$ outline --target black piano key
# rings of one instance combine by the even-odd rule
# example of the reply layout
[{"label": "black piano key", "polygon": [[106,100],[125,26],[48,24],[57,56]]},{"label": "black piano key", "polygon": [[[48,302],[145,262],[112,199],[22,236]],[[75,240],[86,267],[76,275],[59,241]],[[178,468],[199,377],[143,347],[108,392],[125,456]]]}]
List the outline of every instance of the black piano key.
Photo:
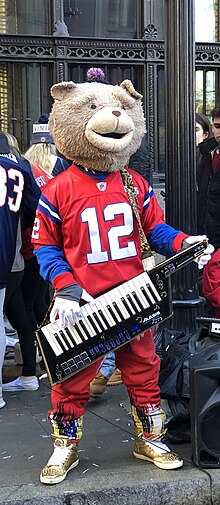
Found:
[{"label": "black piano key", "polygon": [[55,332],[54,335],[54,336],[57,340],[60,346],[63,350],[65,352],[67,350],[62,340],[62,339],[59,334]]},{"label": "black piano key", "polygon": [[128,293],[126,296],[134,310],[135,310],[135,313],[137,313],[137,309],[132,299],[132,298]]},{"label": "black piano key", "polygon": [[87,328],[82,319],[80,319],[80,323],[82,327],[82,328],[89,339],[90,337],[91,339],[91,336]]},{"label": "black piano key", "polygon": [[144,307],[141,301],[138,297],[136,293],[133,291],[132,294],[136,302],[142,311],[144,308]]},{"label": "black piano key", "polygon": [[67,334],[73,343],[75,347],[76,343],[73,336],[72,336],[71,332],[68,327],[66,327],[64,328]]},{"label": "black piano key", "polygon": [[107,308],[112,317],[116,324],[118,324],[118,320],[114,313],[114,312],[110,306],[111,305],[107,305]]},{"label": "black piano key", "polygon": [[[83,334],[78,324],[77,325],[77,321],[74,325],[74,327],[82,340],[83,341],[85,341],[84,335]],[[81,321],[80,319],[80,323],[81,325]]]},{"label": "black piano key", "polygon": [[99,309],[98,311],[100,314],[107,327],[107,328],[111,328],[111,326],[106,318],[104,313],[103,311]]},{"label": "black piano key", "polygon": [[95,330],[96,334],[101,332],[99,330],[98,328],[90,315],[88,315],[88,319],[90,323],[94,330]]},{"label": "black piano key", "polygon": [[[59,330],[59,333],[61,337],[65,342],[68,347],[68,349],[71,349],[70,343],[69,343],[68,339],[67,339],[65,334],[63,330]],[[72,339],[71,340],[72,342]]]},{"label": "black piano key", "polygon": [[119,315],[122,321],[125,319],[122,313],[121,312],[121,311],[116,302],[113,302],[113,305],[115,309]]},{"label": "black piano key", "polygon": [[93,313],[93,316],[103,331],[105,331],[105,329],[100,318],[97,317],[99,316],[95,313]]},{"label": "black piano key", "polygon": [[123,303],[126,309],[131,316],[132,316],[134,315],[129,306],[129,305],[124,297],[122,297],[121,300]]}]

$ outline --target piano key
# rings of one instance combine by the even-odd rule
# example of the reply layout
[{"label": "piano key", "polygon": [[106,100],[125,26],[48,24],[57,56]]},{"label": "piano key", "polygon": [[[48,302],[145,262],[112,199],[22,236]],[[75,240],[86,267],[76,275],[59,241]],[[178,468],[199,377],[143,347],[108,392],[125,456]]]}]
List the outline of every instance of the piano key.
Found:
[{"label": "piano key", "polygon": [[142,285],[138,275],[138,277],[134,280],[133,278],[132,283],[133,285],[138,297],[140,300],[144,309],[149,307],[150,306],[149,303],[144,296],[140,288],[141,288]]},{"label": "piano key", "polygon": [[95,336],[96,334],[96,333],[93,327],[88,319],[89,311],[89,305],[88,303],[82,307],[81,308],[81,312],[83,321],[85,325],[90,336],[91,337]]},{"label": "piano key", "polygon": [[60,345],[61,347],[64,351],[69,349],[69,348],[66,343],[60,336],[59,331],[61,328],[59,321],[58,319],[56,322],[52,323],[51,327],[54,333],[54,336]]},{"label": "piano key", "polygon": [[120,316],[120,311],[122,316],[122,320],[130,317],[130,314],[122,303],[118,293],[119,292],[114,289],[109,292],[109,295],[115,308],[119,313]]},{"label": "piano key", "polygon": [[59,335],[60,333],[61,338],[64,338],[69,348],[74,348],[74,345],[72,339],[70,339],[70,338],[67,333],[66,333],[64,328],[63,328],[59,330]]},{"label": "piano key", "polygon": [[75,328],[74,325],[69,324],[66,328],[65,326],[65,330],[70,337],[71,339],[71,336],[76,345],[78,345],[82,343],[82,340],[79,334]]},{"label": "piano key", "polygon": [[108,323],[110,328],[114,326],[116,324],[111,314],[107,308],[108,303],[106,299],[105,300],[105,295],[102,295],[102,297],[99,297],[99,301],[101,305],[103,314],[104,314],[106,319]]},{"label": "piano key", "polygon": [[54,329],[61,339],[65,344],[67,351],[70,347],[74,347],[74,346],[71,339],[69,337],[65,332],[64,328],[61,327],[57,319],[53,324],[53,329]]},{"label": "piano key", "polygon": [[85,323],[84,319],[80,319],[80,325],[82,328],[85,334],[85,340],[88,340],[90,337],[91,336],[89,332]]},{"label": "piano key", "polygon": [[[103,308],[99,300],[99,298],[97,298],[95,302],[95,306],[97,310],[97,314],[100,320],[100,325],[105,329],[103,330],[107,330],[110,326],[107,321],[103,312]],[[94,310],[93,313],[94,315]]]},{"label": "piano key", "polygon": [[113,313],[113,317],[117,318],[116,319],[116,323],[119,322],[121,322],[121,319],[119,315],[115,309],[112,303],[112,300],[110,296],[109,297],[109,293],[105,293],[104,297],[107,302],[107,307],[109,311],[109,308],[108,307],[109,305]]},{"label": "piano key", "polygon": [[118,286],[118,289],[121,296],[121,300],[126,309],[130,314],[130,315],[134,315],[135,313],[135,311],[129,300],[127,298],[127,291],[125,290],[123,284],[122,286]]},{"label": "piano key", "polygon": [[75,331],[76,329],[79,334],[79,335],[82,339],[83,340],[88,340],[88,338],[81,324],[81,320],[79,317],[74,325]]},{"label": "piano key", "polygon": [[142,292],[146,298],[150,303],[150,305],[155,304],[156,302],[149,290],[147,285],[146,284],[141,288]]},{"label": "piano key", "polygon": [[64,352],[54,336],[54,333],[51,327],[51,324],[49,324],[42,328],[43,333],[49,344],[53,350],[56,355],[57,356],[61,355]]},{"label": "piano key", "polygon": [[161,298],[158,292],[152,283],[151,282],[148,286],[148,287],[150,290],[152,294],[156,300],[157,301],[161,301]]},{"label": "piano key", "polygon": [[161,298],[157,290],[151,280],[146,272],[144,272],[144,274],[146,281],[144,284],[144,286],[147,286],[150,290],[154,299],[154,300],[161,301]]},{"label": "piano key", "polygon": [[88,303],[83,306],[83,314],[86,313],[87,315],[88,320],[93,329],[93,331],[95,331],[94,335],[98,333],[102,333],[102,330],[98,323],[94,317],[93,312],[94,314],[94,303],[90,304],[91,303]]}]

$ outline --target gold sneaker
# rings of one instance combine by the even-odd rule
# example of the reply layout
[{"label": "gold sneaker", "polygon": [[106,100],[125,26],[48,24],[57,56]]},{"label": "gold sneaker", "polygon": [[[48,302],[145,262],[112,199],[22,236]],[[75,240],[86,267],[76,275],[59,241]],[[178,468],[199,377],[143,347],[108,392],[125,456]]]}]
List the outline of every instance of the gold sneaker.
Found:
[{"label": "gold sneaker", "polygon": [[136,458],[152,462],[158,467],[166,470],[170,470],[182,467],[184,461],[175,453],[171,452],[169,448],[158,438],[153,440],[145,437],[143,433],[139,433],[136,438],[135,443],[133,454]]},{"label": "gold sneaker", "polygon": [[71,443],[68,437],[62,436],[55,437],[57,436],[52,435],[52,439],[54,440],[54,451],[47,464],[41,472],[40,477],[40,481],[45,484],[56,484],[62,481],[66,478],[68,472],[79,464],[79,460],[77,452],[77,443]]}]

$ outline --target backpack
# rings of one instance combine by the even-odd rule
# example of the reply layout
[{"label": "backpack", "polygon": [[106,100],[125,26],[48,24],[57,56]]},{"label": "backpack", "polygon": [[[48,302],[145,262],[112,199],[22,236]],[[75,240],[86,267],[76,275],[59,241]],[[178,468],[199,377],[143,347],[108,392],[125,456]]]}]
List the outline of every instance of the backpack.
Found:
[{"label": "backpack", "polygon": [[191,356],[197,354],[208,361],[217,359],[220,363],[220,334],[210,333],[209,328],[204,326],[198,329],[195,333],[188,335],[171,329],[163,328],[158,339],[157,336],[155,341],[157,353],[161,356],[161,366],[159,378],[159,384],[161,392],[161,405],[165,412],[167,417],[167,437],[172,443],[189,442],[191,439],[189,403],[190,398],[189,373]]}]

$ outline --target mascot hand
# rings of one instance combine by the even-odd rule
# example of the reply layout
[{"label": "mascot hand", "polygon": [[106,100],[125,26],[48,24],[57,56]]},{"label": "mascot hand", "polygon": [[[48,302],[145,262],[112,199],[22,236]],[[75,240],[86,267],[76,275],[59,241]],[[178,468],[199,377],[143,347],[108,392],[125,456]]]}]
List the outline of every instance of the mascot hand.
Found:
[{"label": "mascot hand", "polygon": [[[199,270],[204,268],[204,267],[208,262],[211,258],[211,256],[214,251],[214,247],[210,244],[209,243],[207,247],[204,251],[202,255],[198,258],[194,260],[198,265]],[[196,236],[190,236],[183,240],[183,248],[187,248],[196,243],[207,239],[207,235],[200,235]]]},{"label": "mascot hand", "polygon": [[[59,321],[62,327],[64,327],[69,324],[75,324],[78,318],[81,319],[81,309],[78,301],[69,299],[59,295],[59,292],[55,299],[55,300],[50,316],[50,321],[51,323],[55,322],[58,317]],[[83,288],[81,296],[81,299],[88,302],[94,302],[93,296],[89,295]]]}]

